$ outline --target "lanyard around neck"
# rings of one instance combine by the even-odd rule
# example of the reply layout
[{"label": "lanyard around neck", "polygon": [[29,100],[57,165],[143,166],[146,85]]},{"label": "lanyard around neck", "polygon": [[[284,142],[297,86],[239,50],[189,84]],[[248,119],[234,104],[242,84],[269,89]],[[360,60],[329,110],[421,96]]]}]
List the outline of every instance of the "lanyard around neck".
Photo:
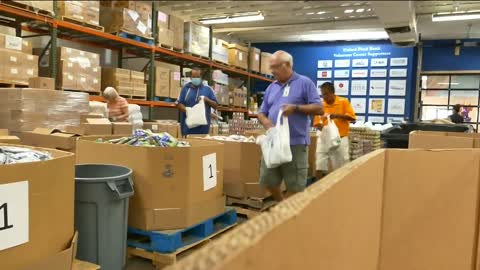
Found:
[{"label": "lanyard around neck", "polygon": [[[187,100],[190,93],[191,88],[189,87],[187,91],[187,92],[185,100]],[[197,91],[197,93],[195,101],[199,100],[198,99],[199,94],[200,90],[200,88],[198,88]]]}]

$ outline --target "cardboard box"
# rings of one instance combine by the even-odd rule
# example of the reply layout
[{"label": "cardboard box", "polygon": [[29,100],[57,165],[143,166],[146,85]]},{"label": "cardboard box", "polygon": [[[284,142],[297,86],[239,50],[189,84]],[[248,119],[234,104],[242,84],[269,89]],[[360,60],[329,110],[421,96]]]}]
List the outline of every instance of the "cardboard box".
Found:
[{"label": "cardboard box", "polygon": [[170,71],[169,69],[158,66],[156,66],[155,73],[156,79],[155,83],[156,83],[155,91],[155,95],[158,96],[165,97],[169,97],[170,93]]},{"label": "cardboard box", "polygon": [[[212,245],[204,247],[201,251],[181,261],[171,269],[326,269],[332,270],[355,269],[393,270],[418,269],[445,269],[468,270],[474,269],[478,251],[478,212],[480,151],[475,149],[457,149],[453,150],[379,150],[353,161],[309,187],[306,191],[290,198],[228,233]],[[227,252],[232,246],[236,252]]]},{"label": "cardboard box", "polygon": [[237,44],[229,44],[228,49],[228,64],[245,69],[245,71],[248,67],[248,48]]},{"label": "cardboard box", "polygon": [[127,122],[112,122],[112,130],[113,130],[112,134],[117,135],[131,135],[133,131],[133,125]]},{"label": "cardboard box", "polygon": [[181,73],[177,71],[171,71],[170,74],[170,90],[169,97],[172,98],[178,99],[179,98],[182,87],[181,86]]},{"label": "cardboard box", "polygon": [[260,63],[261,67],[260,68],[260,72],[263,74],[272,75],[270,68],[270,61],[271,55],[270,53],[262,52],[261,53],[261,59]]},{"label": "cardboard box", "polygon": [[75,259],[73,263],[72,269],[70,270],[100,270],[100,266],[98,265],[83,261],[77,260]]},{"label": "cardboard box", "polygon": [[251,71],[260,72],[260,63],[261,53],[260,49],[252,47],[251,46],[249,53],[249,70]]},{"label": "cardboard box", "polygon": [[77,134],[67,133],[61,131],[57,129],[43,128],[37,128],[30,132],[22,132],[22,143],[26,145],[34,146],[39,147],[56,149],[71,152],[75,152],[76,141],[79,137]]},{"label": "cardboard box", "polygon": [[[142,147],[96,143],[96,137],[84,137],[77,144],[77,163],[100,163],[120,165],[129,167],[134,171],[135,195],[130,199],[129,226],[145,230],[157,230],[178,229],[187,227],[212,217],[224,211],[225,207],[223,192],[223,147],[221,143],[202,140],[189,140],[193,147],[185,148],[174,148]],[[102,137],[107,140],[116,137]],[[210,182],[216,178],[216,185]]]},{"label": "cardboard box", "polygon": [[189,53],[205,57],[209,57],[210,37],[210,28],[191,22],[186,22],[184,25],[184,50]]},{"label": "cardboard box", "polygon": [[147,129],[151,130],[151,131],[156,133],[160,132],[159,129],[159,124],[156,122],[144,122],[143,129]]},{"label": "cardboard box", "polygon": [[184,49],[184,22],[181,18],[171,15],[169,17],[169,28],[173,33],[173,46],[175,49],[182,50]]},{"label": "cardboard box", "polygon": [[157,25],[158,29],[162,29],[161,28],[165,29],[169,29],[169,14],[166,13],[161,11],[157,11],[157,20],[158,18]]},{"label": "cardboard box", "polygon": [[174,38],[174,33],[173,31],[166,28],[159,28],[158,31],[158,44],[159,46],[163,45],[164,46],[171,47],[173,46]]},{"label": "cardboard box", "polygon": [[53,78],[43,77],[32,77],[34,78],[29,78],[28,83],[29,83],[29,87],[32,88],[46,89],[55,90],[55,81]]},{"label": "cardboard box", "polygon": [[[15,212],[16,218],[8,220],[13,227],[2,230],[2,236],[14,241],[7,245],[2,240],[2,250],[0,250],[0,264],[2,269],[60,269],[65,270],[70,269],[73,256],[71,246],[74,229],[74,168],[75,160],[73,154],[50,149],[36,149],[50,152],[54,159],[40,162],[21,163],[6,165],[0,165],[0,189],[2,193],[0,200],[3,208]],[[15,228],[17,231],[8,231]],[[10,194],[14,196],[4,196]]]},{"label": "cardboard box", "polygon": [[75,232],[70,244],[66,249],[54,255],[33,264],[24,269],[25,270],[51,269],[52,270],[70,270],[74,269],[75,259],[77,251],[78,237],[78,232]]},{"label": "cardboard box", "polygon": [[228,43],[220,39],[214,38],[212,40],[213,44],[212,45],[212,59],[223,63],[228,64],[228,55],[229,57],[228,48]]},{"label": "cardboard box", "polygon": [[83,135],[111,135],[112,133],[112,125],[110,121],[108,119],[104,118],[86,118],[87,123],[82,123],[78,126],[67,126],[65,130],[68,133]]},{"label": "cardboard box", "polygon": [[80,123],[87,123],[87,119],[92,118],[90,119],[100,118],[104,118],[106,117],[102,114],[98,113],[87,113],[89,114],[84,114],[80,115]]},{"label": "cardboard box", "polygon": [[179,137],[178,131],[179,127],[179,123],[175,120],[157,120],[156,122],[158,125],[158,132],[166,132],[175,137]]},{"label": "cardboard box", "polygon": [[480,148],[480,134],[476,133],[467,133],[445,132],[421,131],[414,131],[409,134],[409,148],[437,149],[469,148]]}]

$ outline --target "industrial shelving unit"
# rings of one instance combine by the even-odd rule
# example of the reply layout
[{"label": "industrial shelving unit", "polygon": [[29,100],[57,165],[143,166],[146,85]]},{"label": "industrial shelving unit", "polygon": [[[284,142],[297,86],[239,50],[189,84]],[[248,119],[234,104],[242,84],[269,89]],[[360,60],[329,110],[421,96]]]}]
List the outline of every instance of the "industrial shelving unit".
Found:
[{"label": "industrial shelving unit", "polygon": [[[210,70],[217,69],[231,76],[237,76],[246,80],[247,89],[249,94],[252,84],[256,80],[271,82],[271,78],[217,63],[213,61],[174,51],[126,38],[121,37],[58,19],[55,14],[53,17],[25,10],[5,4],[0,3],[0,24],[11,27],[16,29],[16,35],[23,38],[29,38],[41,36],[49,36],[50,40],[39,58],[43,57],[46,51],[51,50],[49,55],[51,66],[50,77],[55,78],[58,70],[56,63],[58,38],[64,39],[92,46],[107,48],[117,52],[118,56],[118,68],[122,67],[123,59],[138,57],[150,59],[142,71],[148,70],[147,93],[147,100],[127,100],[131,103],[149,107],[151,116],[151,109],[156,107],[173,108],[177,107],[173,102],[153,101],[155,96],[155,61],[160,61],[185,67],[198,67]],[[154,40],[157,45],[157,8],[154,0],[152,6],[152,29]],[[219,107],[219,111],[248,113],[248,109]],[[92,95],[89,100],[104,101],[101,97]],[[53,0],[53,6],[56,15],[57,7],[57,0]],[[32,35],[22,35],[22,31],[36,33]],[[210,60],[212,54],[210,49]],[[123,56],[127,54],[132,56]]]}]

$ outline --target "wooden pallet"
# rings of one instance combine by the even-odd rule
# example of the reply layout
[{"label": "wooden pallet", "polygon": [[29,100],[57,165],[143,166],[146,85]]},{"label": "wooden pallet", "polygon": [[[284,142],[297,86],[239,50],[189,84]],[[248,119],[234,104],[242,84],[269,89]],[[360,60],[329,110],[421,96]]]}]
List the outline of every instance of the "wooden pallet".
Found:
[{"label": "wooden pallet", "polygon": [[63,88],[60,90],[71,92],[76,92],[87,93],[91,95],[95,95],[96,96],[101,95],[101,92],[93,91],[84,90],[74,89],[69,89]]},{"label": "wooden pallet", "polygon": [[67,22],[68,22],[79,25],[99,31],[104,32],[104,27],[99,25],[92,24],[78,19],[66,16],[61,16],[61,20]]},{"label": "wooden pallet", "polygon": [[152,46],[154,45],[154,41],[153,37],[139,35],[128,31],[120,30],[122,31],[114,32],[112,34],[120,37],[129,39],[148,44]]},{"label": "wooden pallet", "polygon": [[233,68],[239,70],[243,71],[247,71],[247,69],[245,68],[234,66],[232,66]]},{"label": "wooden pallet", "polygon": [[220,235],[233,228],[237,224],[234,224],[221,230],[209,236],[209,237],[192,244],[183,247],[171,253],[161,253],[148,251],[144,249],[129,247],[127,250],[127,254],[129,258],[134,257],[139,257],[150,260],[155,267],[155,269],[161,269],[167,266],[175,264],[178,261],[182,259],[208,244],[215,238],[220,236]]},{"label": "wooden pallet", "polygon": [[212,60],[216,63],[227,67],[229,67],[228,63],[225,63],[221,61],[216,60]]},{"label": "wooden pallet", "polygon": [[177,48],[172,45],[168,45],[159,43],[159,44],[156,45],[159,47],[160,47],[173,51],[179,52],[183,52],[183,49]]},{"label": "wooden pallet", "polygon": [[50,17],[53,17],[53,12],[51,11],[40,9],[37,8],[32,6],[17,2],[7,0],[3,0],[1,1],[0,2],[1,4],[12,7],[22,10],[38,14]]},{"label": "wooden pallet", "polygon": [[0,88],[28,88],[28,83],[24,83],[11,81],[0,80]]},{"label": "wooden pallet", "polygon": [[185,54],[195,57],[207,60],[211,60],[209,59],[211,58],[207,57],[193,53],[187,52]]},{"label": "wooden pallet", "polygon": [[276,204],[276,202],[272,197],[260,198],[238,198],[227,196],[226,200],[226,204],[229,206],[237,207],[239,206],[248,209],[259,211],[264,211],[268,209]]}]

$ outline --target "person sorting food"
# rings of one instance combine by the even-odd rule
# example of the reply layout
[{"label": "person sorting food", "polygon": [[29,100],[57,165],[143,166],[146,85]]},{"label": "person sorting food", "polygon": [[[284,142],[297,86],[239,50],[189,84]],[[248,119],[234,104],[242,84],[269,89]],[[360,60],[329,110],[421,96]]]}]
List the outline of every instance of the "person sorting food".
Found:
[{"label": "person sorting food", "polygon": [[115,88],[111,87],[106,87],[103,92],[103,96],[107,102],[108,118],[113,122],[127,122],[129,115],[128,104],[127,100],[119,95]]}]

